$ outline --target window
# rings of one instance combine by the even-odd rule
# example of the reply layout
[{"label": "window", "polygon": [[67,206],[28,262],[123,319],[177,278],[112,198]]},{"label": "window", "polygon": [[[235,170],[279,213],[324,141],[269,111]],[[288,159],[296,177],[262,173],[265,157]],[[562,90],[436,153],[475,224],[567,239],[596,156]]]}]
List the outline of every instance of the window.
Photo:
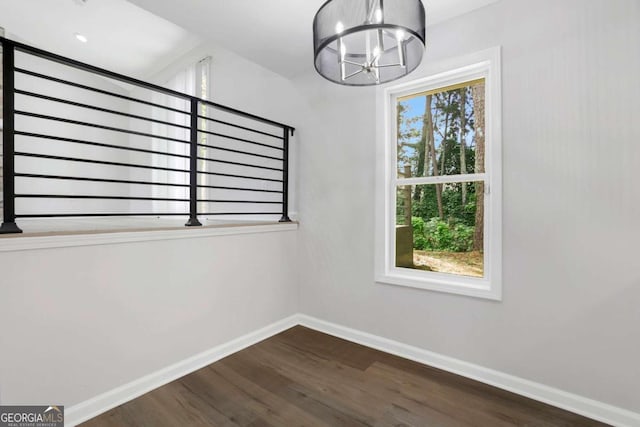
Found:
[{"label": "window", "polygon": [[[207,57],[180,70],[162,85],[170,89],[207,100],[211,99],[211,58]],[[180,126],[167,126],[161,123],[153,123],[153,134],[186,141],[190,139],[189,130],[184,128],[190,125],[190,118],[188,114],[183,114],[170,110],[154,107],[152,111],[153,118]],[[189,169],[188,158],[172,157],[160,155],[152,155],[153,165],[164,168],[183,169]],[[160,93],[154,93],[153,101],[157,104],[183,111],[190,111],[190,105],[188,100],[177,98]],[[188,156],[190,147],[186,144],[169,144],[164,140],[155,138],[152,143],[154,150],[168,153],[173,155]],[[154,186],[152,196],[156,198],[189,198],[189,189],[185,187]],[[181,184],[188,184],[189,174],[160,170],[152,170],[152,180],[158,182],[169,182]],[[186,203],[180,203],[161,201],[153,201],[153,210],[160,212],[184,212]],[[205,132],[199,132],[200,144],[206,145],[209,137]],[[200,103],[198,114],[207,117],[208,110],[205,104]],[[208,130],[208,121],[200,118],[198,126],[201,130]],[[198,170],[207,171],[207,162],[199,159]],[[208,176],[202,173],[199,177],[199,185],[206,185]],[[206,188],[199,188],[199,198],[204,199],[206,194]],[[199,147],[199,157],[206,157],[206,148]],[[201,202],[198,209],[203,210]]]},{"label": "window", "polygon": [[501,299],[501,154],[499,49],[492,49],[458,61],[456,69],[384,90],[384,101],[386,119],[384,209],[384,247],[376,279],[381,282],[495,299]]}]

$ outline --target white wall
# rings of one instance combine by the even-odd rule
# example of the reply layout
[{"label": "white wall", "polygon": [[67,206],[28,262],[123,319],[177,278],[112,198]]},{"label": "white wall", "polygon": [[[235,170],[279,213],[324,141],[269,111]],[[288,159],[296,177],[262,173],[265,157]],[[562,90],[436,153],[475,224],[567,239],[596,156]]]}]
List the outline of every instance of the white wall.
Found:
[{"label": "white wall", "polygon": [[163,84],[182,69],[209,55],[212,63],[212,101],[224,105],[279,122],[296,126],[292,121],[296,118],[291,115],[299,109],[295,105],[303,101],[292,82],[273,72],[218,45],[205,43],[179,58],[171,65],[149,77],[148,80],[157,84]]},{"label": "white wall", "polygon": [[499,45],[503,46],[503,257],[504,299],[498,302],[374,283],[374,229],[380,206],[376,204],[375,183],[382,175],[381,158],[376,156],[376,121],[384,119],[376,108],[376,89],[333,86],[314,74],[305,75],[295,82],[309,98],[310,109],[302,126],[300,152],[300,212],[302,220],[299,235],[301,312],[494,369],[635,411],[640,411],[640,274],[636,268],[639,236],[640,192],[636,177],[640,160],[639,79],[640,71],[640,3],[634,0],[545,0],[537,2],[506,0],[429,29],[427,55],[412,78],[431,74],[445,58],[458,56]]},{"label": "white wall", "polygon": [[5,404],[34,404],[53,402],[71,406],[291,315],[297,311],[297,281],[292,267],[296,244],[295,231],[254,234],[16,252],[0,252],[0,268],[2,275],[0,286],[0,403]]},{"label": "white wall", "polygon": [[[296,313],[298,308],[296,253],[296,232],[282,232],[43,250],[0,252],[0,326],[0,404],[33,404],[53,401],[71,406],[201,352]],[[214,101],[297,126],[299,94],[290,82],[230,53],[226,53],[214,67]]]}]

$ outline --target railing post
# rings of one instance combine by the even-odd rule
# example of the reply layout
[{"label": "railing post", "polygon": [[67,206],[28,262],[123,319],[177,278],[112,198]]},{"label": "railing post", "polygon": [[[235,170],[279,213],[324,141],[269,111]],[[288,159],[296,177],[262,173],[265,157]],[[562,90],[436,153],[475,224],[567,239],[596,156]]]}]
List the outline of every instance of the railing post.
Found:
[{"label": "railing post", "polygon": [[283,182],[282,205],[282,216],[279,222],[292,222],[288,215],[288,198],[289,162],[289,134],[292,129],[285,127],[283,135],[284,139],[283,140]]},{"label": "railing post", "polygon": [[190,125],[190,198],[190,217],[185,226],[201,226],[197,216],[198,177],[197,168],[198,161],[197,157],[198,151],[198,99],[194,98],[191,98]]},{"label": "railing post", "polygon": [[0,234],[17,233],[22,233],[22,230],[15,224],[15,198],[14,137],[14,113],[15,109],[14,104],[14,57],[15,47],[12,42],[5,40],[2,44],[3,90],[3,199],[3,222],[0,228]]}]

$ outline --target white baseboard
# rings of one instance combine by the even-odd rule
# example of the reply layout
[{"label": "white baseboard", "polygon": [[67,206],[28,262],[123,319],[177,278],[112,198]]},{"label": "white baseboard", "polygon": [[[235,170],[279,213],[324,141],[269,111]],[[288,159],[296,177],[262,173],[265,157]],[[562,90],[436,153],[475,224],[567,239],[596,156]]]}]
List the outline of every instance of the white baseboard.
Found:
[{"label": "white baseboard", "polygon": [[255,331],[174,364],[116,388],[83,402],[65,409],[65,426],[75,426],[96,416],[170,382],[175,380],[265,339],[277,334],[298,324],[298,315],[293,315]]},{"label": "white baseboard", "polygon": [[209,350],[155,372],[73,406],[65,409],[65,426],[75,426],[115,407],[159,387],[294,326],[300,325],[341,338],[469,378],[612,425],[622,427],[640,427],[640,414],[524,379],[399,342],[301,314],[296,314]]},{"label": "white baseboard", "polygon": [[477,365],[371,334],[301,314],[298,318],[298,322],[303,326],[350,341],[466,377],[542,402],[615,426],[624,427],[633,427],[640,426],[640,414],[534,382]]}]

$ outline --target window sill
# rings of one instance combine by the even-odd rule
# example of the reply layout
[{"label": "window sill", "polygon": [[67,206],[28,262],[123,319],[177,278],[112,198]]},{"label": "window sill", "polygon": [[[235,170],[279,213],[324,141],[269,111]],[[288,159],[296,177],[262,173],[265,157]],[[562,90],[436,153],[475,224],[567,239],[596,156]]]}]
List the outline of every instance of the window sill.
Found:
[{"label": "window sill", "polygon": [[298,222],[283,223],[273,222],[250,222],[246,223],[221,224],[199,227],[175,227],[162,229],[110,230],[97,230],[72,232],[68,231],[15,234],[0,235],[0,252],[4,252],[56,248],[126,243],[165,240],[203,238],[217,236],[289,231],[298,230]]},{"label": "window sill", "polygon": [[487,282],[478,280],[478,284],[468,283],[463,283],[459,280],[443,278],[418,278],[404,276],[400,274],[388,274],[386,275],[380,275],[375,278],[377,283],[408,287],[440,292],[479,298],[497,301],[502,301],[501,289],[494,284],[493,286]]}]

